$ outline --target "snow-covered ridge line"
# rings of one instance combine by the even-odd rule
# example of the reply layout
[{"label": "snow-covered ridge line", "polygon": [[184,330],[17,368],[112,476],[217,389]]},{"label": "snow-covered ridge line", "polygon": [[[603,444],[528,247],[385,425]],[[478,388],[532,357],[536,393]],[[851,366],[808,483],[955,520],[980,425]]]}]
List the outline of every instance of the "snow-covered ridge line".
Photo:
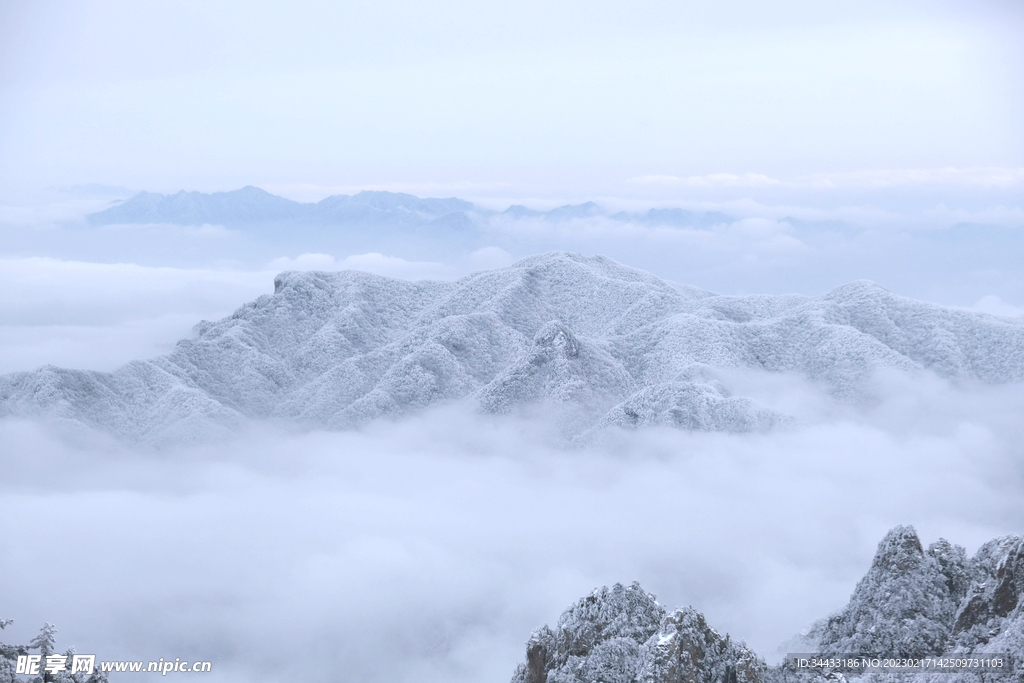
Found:
[{"label": "snow-covered ridge line", "polygon": [[67,420],[134,441],[158,443],[205,440],[254,418],[282,420],[313,427],[346,428],[383,416],[398,416],[446,401],[468,400],[488,412],[503,413],[541,402],[560,415],[570,436],[611,426],[632,427],[657,424],[700,430],[747,431],[769,429],[787,419],[746,398],[732,395],[715,371],[734,368],[799,373],[839,397],[856,397],[866,379],[876,370],[931,371],[948,378],[997,383],[1024,379],[1024,323],[908,300],[868,282],[851,283],[820,296],[724,296],[663,280],[604,258],[557,252],[524,259],[506,268],[475,273],[453,282],[408,282],[357,272],[286,272],[276,277],[274,294],[258,298],[221,321],[199,323],[196,338],[180,341],[173,353],[103,373],[49,367],[0,377],[0,414]]}]

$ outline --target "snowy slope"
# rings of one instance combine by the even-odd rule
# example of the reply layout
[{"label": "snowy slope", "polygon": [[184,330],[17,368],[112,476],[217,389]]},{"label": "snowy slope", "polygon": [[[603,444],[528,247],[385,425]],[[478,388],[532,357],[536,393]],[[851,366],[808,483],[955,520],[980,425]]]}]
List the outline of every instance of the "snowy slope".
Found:
[{"label": "snowy slope", "polygon": [[820,296],[725,296],[669,282],[600,257],[553,253],[525,259],[504,269],[476,273],[454,282],[408,282],[356,272],[285,272],[275,279],[275,293],[247,304],[222,321],[198,324],[196,338],[181,341],[169,356],[131,363],[111,373],[46,368],[0,377],[0,415],[46,416],[71,420],[135,441],[201,439],[251,418],[269,418],[342,429],[381,416],[396,416],[443,401],[469,399],[488,412],[506,412],[540,402],[563,410],[574,434],[608,425],[631,427],[660,423],[689,429],[746,431],[768,428],[784,419],[743,397],[733,396],[715,377],[715,368],[745,368],[802,373],[838,396],[856,396],[862,381],[878,368],[929,369],[950,378],[1000,382],[1024,379],[1024,326],[1020,322],[954,310],[901,298],[865,281],[847,285]]}]

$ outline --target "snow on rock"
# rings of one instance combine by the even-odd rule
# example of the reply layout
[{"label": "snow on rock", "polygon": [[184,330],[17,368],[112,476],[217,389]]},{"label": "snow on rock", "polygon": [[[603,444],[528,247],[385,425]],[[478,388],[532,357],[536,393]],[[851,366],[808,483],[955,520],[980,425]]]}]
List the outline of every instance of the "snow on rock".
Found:
[{"label": "snow on rock", "polygon": [[752,651],[711,629],[700,614],[691,608],[683,608],[667,614],[654,597],[634,582],[629,588],[618,584],[598,589],[565,611],[554,629],[545,626],[534,633],[528,642],[526,662],[518,666],[511,683],[752,683],[763,680],[765,665]]},{"label": "snow on rock", "polygon": [[1005,536],[983,545],[968,566],[971,585],[957,612],[952,628],[952,637],[959,651],[986,649],[993,652],[1002,651],[1024,653],[1024,560],[1024,538],[1017,536]]},{"label": "snow on rock", "polygon": [[900,526],[889,532],[880,544],[868,573],[858,584],[846,608],[840,613],[830,618],[823,632],[819,646],[821,651],[837,653],[883,653],[906,657],[941,654],[946,647],[957,608],[967,588],[964,549],[941,540],[924,551],[914,529],[909,526]]},{"label": "snow on rock", "polygon": [[999,382],[1024,379],[1024,322],[950,309],[898,297],[871,283],[857,282],[819,296],[725,296],[669,282],[606,259],[559,252],[527,258],[503,269],[475,273],[454,282],[409,282],[357,272],[286,272],[275,278],[275,294],[258,298],[222,321],[197,324],[195,338],[182,340],[170,355],[131,363],[110,373],[45,368],[0,377],[0,415],[41,417],[76,422],[133,441],[203,440],[253,418],[282,420],[314,427],[346,428],[383,416],[397,416],[445,401],[468,400],[486,411],[503,413],[540,403],[565,416],[572,435],[613,426],[671,425],[687,429],[734,431],[764,430],[787,420],[743,396],[734,396],[715,376],[715,369],[738,368],[801,373],[838,397],[857,397],[870,374],[885,367],[917,372],[927,368],[947,378]]},{"label": "snow on rock", "polygon": [[[1019,683],[1024,681],[1024,537],[1008,536],[985,543],[971,559],[966,558],[964,549],[941,539],[924,550],[912,526],[899,526],[888,533],[881,543],[867,575],[859,582],[846,608],[826,620],[815,649],[818,653],[922,657],[932,655],[958,659],[968,655],[1010,655],[1014,669],[991,679]],[[923,683],[973,683],[980,679],[977,672],[960,673],[864,674],[872,681],[914,680]],[[785,675],[778,671],[778,682],[794,680],[792,671]],[[813,680],[813,676],[796,677],[801,680]]]},{"label": "snow on rock", "polygon": [[742,643],[736,643],[727,635],[723,637],[706,623],[704,616],[689,607],[678,609],[664,618],[658,632],[649,643],[650,656],[646,663],[640,679],[646,683],[757,683],[764,680],[767,670],[765,663]]},{"label": "snow on rock", "polygon": [[935,655],[944,653],[999,652],[1023,653],[1019,647],[1024,636],[1024,538],[1008,536],[985,543],[969,561],[963,549],[942,539],[923,550],[913,526],[901,526],[890,531],[880,544],[870,570],[857,586],[846,608],[828,619],[818,644],[819,652],[844,653],[876,653],[909,656]]},{"label": "snow on rock", "polygon": [[904,673],[795,669],[790,663],[769,667],[753,651],[712,629],[701,614],[688,607],[668,613],[638,584],[600,588],[563,612],[554,630],[546,625],[533,633],[527,644],[526,661],[517,667],[511,683],[818,683],[852,681],[867,683],[976,683],[980,680],[1024,683],[1024,537],[1008,536],[987,543],[969,560],[963,548],[941,539],[924,549],[913,526],[898,526],[883,538],[866,575],[857,585],[845,609],[817,622],[807,631],[789,642],[786,652],[818,653],[826,657],[840,655],[869,655],[881,658],[904,658],[1009,655],[1012,665],[1006,673],[994,674],[973,671]]},{"label": "snow on rock", "polygon": [[553,320],[541,327],[534,337],[531,347],[477,393],[480,406],[488,412],[506,413],[522,405],[541,402],[552,408],[560,408],[560,416],[570,432],[577,432],[593,424],[593,416],[603,414],[624,396],[630,395],[636,388],[634,380],[620,362],[607,350],[606,345],[596,341],[585,342],[580,340],[561,321]]}]

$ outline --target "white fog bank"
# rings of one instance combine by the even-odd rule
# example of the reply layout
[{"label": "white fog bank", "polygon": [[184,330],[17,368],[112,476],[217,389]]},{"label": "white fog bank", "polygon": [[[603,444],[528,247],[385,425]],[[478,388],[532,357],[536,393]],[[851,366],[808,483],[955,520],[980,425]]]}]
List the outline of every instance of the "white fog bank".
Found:
[{"label": "white fog bank", "polygon": [[58,624],[58,644],[107,659],[211,659],[216,680],[496,681],[510,677],[530,633],[597,585],[638,580],[668,607],[692,604],[719,630],[745,640],[765,657],[792,634],[844,604],[886,530],[899,523],[915,524],[926,544],[942,536],[971,550],[994,536],[1024,531],[1022,386],[956,389],[939,380],[907,382],[899,377],[878,378],[875,406],[858,410],[821,404],[795,381],[749,377],[749,386],[802,414],[800,425],[761,435],[730,435],[651,429],[609,436],[601,445],[565,449],[541,421],[485,418],[451,405],[400,422],[378,421],[359,431],[288,434],[260,424],[230,442],[198,448],[135,452],[103,439],[70,443],[41,425],[7,419],[0,424],[6,470],[0,486],[0,507],[9,549],[0,562],[7,592],[5,642],[26,642],[45,620]]}]

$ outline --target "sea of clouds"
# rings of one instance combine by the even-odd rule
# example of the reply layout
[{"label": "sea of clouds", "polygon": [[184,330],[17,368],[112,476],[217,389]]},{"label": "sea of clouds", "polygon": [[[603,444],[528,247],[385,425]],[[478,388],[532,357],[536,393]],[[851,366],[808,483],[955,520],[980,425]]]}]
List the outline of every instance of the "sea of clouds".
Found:
[{"label": "sea of clouds", "polygon": [[[1024,532],[1024,386],[955,386],[933,376],[878,375],[864,405],[837,404],[797,377],[739,372],[727,380],[736,392],[798,418],[793,426],[764,434],[709,434],[657,429],[619,433],[585,446],[566,447],[555,426],[536,416],[483,417],[462,405],[446,405],[395,423],[386,419],[349,432],[293,432],[273,424],[252,424],[228,441],[188,448],[134,450],[100,435],[67,435],[51,425],[0,419],[3,617],[16,619],[1,635],[4,643],[28,642],[45,620],[58,625],[58,645],[107,659],[200,659],[214,661],[212,680],[481,681],[510,677],[530,633],[598,585],[638,580],[668,607],[692,604],[714,625],[771,658],[778,644],[845,603],[884,533],[895,524],[914,524],[927,544],[942,536],[971,550],[997,535]],[[793,211],[739,211],[736,205],[695,207],[732,213],[736,220],[701,231],[595,219],[558,224],[490,222],[482,243],[424,252],[379,252],[303,242],[263,244],[243,232],[215,226],[129,226],[89,229],[68,220],[86,209],[76,206],[2,210],[0,229],[7,245],[0,269],[0,373],[47,364],[101,370],[166,352],[201,319],[218,319],[271,288],[279,269],[360,269],[394,277],[448,279],[553,247],[601,253],[664,277],[729,293],[794,291],[813,295],[858,277],[871,277],[896,292],[1001,315],[1020,315],[1024,278],[1012,259],[1019,237],[1012,221],[972,232],[943,223],[924,229],[869,220],[803,223]]]},{"label": "sea of clouds", "polygon": [[100,435],[67,437],[40,423],[0,420],[5,472],[0,484],[0,515],[5,521],[4,618],[14,618],[4,642],[26,642],[45,620],[59,625],[59,645],[108,659],[197,659],[214,661],[214,680],[480,681],[509,677],[533,628],[555,621],[562,609],[597,586],[638,580],[667,606],[694,605],[712,624],[771,658],[778,644],[844,604],[886,530],[899,523],[914,524],[927,544],[942,536],[973,550],[988,538],[1024,530],[1023,386],[953,387],[938,378],[876,377],[873,404],[858,408],[832,403],[796,378],[748,375],[745,389],[798,413],[800,424],[765,434],[710,434],[657,429],[609,434],[601,443],[569,448],[542,418],[484,417],[460,405],[444,406],[398,422],[379,421],[357,431],[292,433],[258,423],[227,442],[188,448],[135,451]]}]

